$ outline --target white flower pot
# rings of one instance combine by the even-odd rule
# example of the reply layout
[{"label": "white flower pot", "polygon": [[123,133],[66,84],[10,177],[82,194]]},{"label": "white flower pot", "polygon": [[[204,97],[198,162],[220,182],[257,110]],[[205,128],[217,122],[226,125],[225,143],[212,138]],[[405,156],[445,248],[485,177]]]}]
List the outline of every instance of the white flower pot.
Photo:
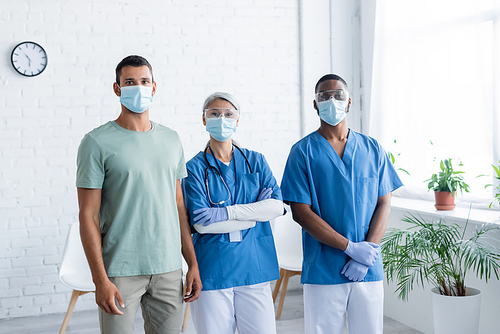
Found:
[{"label": "white flower pot", "polygon": [[481,291],[477,289],[466,287],[466,296],[461,297],[440,295],[436,288],[432,288],[432,299],[434,323],[434,334],[478,334],[481,298]]}]

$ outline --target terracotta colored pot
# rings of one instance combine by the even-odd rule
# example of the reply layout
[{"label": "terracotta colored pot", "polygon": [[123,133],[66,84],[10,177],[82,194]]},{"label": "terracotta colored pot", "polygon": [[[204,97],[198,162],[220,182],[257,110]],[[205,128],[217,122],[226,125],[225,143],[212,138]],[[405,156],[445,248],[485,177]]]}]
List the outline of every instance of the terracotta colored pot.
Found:
[{"label": "terracotta colored pot", "polygon": [[451,192],[442,191],[435,191],[435,208],[438,210],[446,211],[447,210],[452,210],[457,206],[454,204],[455,196],[456,196],[455,192],[453,192],[453,196],[452,198]]}]

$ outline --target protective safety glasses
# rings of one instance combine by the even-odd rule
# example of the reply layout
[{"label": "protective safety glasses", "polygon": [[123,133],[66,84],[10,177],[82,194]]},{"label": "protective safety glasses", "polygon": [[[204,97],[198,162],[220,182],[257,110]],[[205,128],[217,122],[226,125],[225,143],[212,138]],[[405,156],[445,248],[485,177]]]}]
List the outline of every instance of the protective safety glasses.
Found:
[{"label": "protective safety glasses", "polygon": [[209,108],[211,109],[206,109],[204,110],[205,114],[205,118],[215,118],[224,117],[230,119],[238,119],[239,115],[239,113],[237,110],[228,108]]},{"label": "protective safety glasses", "polygon": [[331,90],[319,92],[316,95],[316,101],[319,102],[326,101],[332,99],[334,99],[340,101],[346,101],[348,98],[348,92],[342,89],[338,90]]}]

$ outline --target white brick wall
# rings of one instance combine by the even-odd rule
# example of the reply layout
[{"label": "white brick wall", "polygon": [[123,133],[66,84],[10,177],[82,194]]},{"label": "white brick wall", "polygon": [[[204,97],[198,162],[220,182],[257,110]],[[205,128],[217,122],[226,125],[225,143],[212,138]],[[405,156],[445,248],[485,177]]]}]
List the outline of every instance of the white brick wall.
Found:
[{"label": "white brick wall", "polygon": [[[77,147],[84,134],[103,123],[119,116],[119,102],[112,90],[115,65],[128,54],[142,54],[152,63],[158,88],[151,111],[151,118],[178,131],[183,141],[186,157],[190,158],[201,149],[208,137],[201,123],[201,106],[207,95],[218,90],[231,92],[238,98],[242,108],[242,119],[235,138],[241,145],[264,153],[279,181],[290,146],[299,138],[299,35],[298,0],[121,0],[95,1],[65,0],[0,0],[0,48],[2,56],[0,65],[0,319],[44,314],[65,311],[71,292],[58,281],[57,272],[69,224],[78,220],[75,181],[75,162]],[[11,50],[17,43],[30,40],[41,44],[48,53],[48,67],[39,77],[27,78],[16,74],[9,61]],[[93,293],[79,298],[76,310],[95,308]]]}]

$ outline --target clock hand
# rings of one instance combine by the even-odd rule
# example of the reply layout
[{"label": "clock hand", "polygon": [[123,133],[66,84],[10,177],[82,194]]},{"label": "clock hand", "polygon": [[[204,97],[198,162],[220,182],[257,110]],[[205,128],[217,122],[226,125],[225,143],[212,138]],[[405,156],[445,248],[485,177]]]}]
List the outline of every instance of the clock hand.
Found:
[{"label": "clock hand", "polygon": [[27,54],[22,50],[21,51],[29,61],[29,67],[31,67],[31,60]]},{"label": "clock hand", "polygon": [[29,61],[29,67],[31,67],[31,61],[29,57],[25,54],[26,58],[27,57]]}]

